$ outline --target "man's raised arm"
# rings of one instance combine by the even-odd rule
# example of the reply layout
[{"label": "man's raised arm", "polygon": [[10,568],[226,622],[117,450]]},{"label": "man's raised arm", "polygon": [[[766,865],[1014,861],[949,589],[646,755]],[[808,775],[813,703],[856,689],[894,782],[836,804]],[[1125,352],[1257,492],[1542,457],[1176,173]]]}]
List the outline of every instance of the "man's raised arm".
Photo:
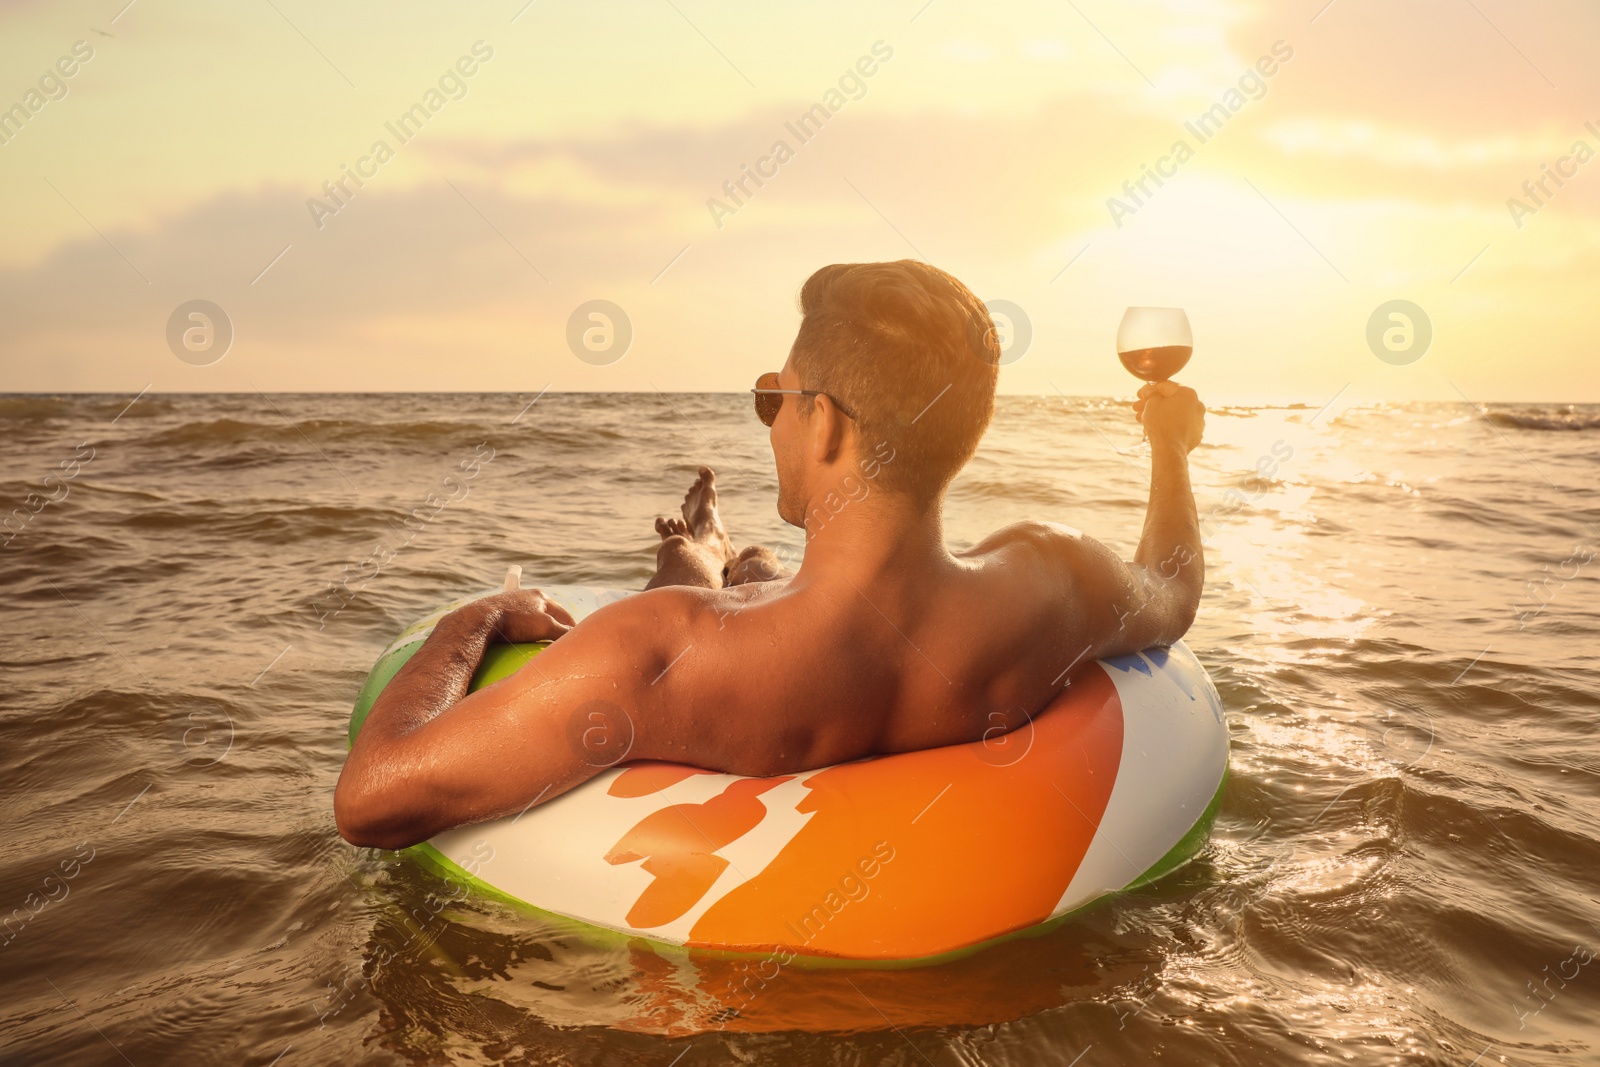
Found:
[{"label": "man's raised arm", "polygon": [[1198,609],[1204,578],[1204,564],[1197,513],[1189,480],[1188,453],[1199,443],[1204,423],[1204,408],[1193,391],[1168,381],[1144,385],[1133,407],[1151,441],[1152,473],[1149,502],[1141,540],[1132,562],[1125,562],[1104,544],[1078,534],[1054,539],[1060,555],[1066,562],[1075,623],[1066,653],[1082,659],[1111,657],[1177,641],[1189,629]]},{"label": "man's raised arm", "polygon": [[1197,511],[1189,478],[1188,454],[1199,444],[1203,430],[1205,408],[1193,390],[1168,382],[1155,382],[1141,387],[1134,408],[1145,428],[1152,450],[1151,488],[1143,532],[1134,562],[1154,575],[1180,626],[1160,644],[1172,643],[1188,630],[1198,609],[1204,582],[1204,563]]}]

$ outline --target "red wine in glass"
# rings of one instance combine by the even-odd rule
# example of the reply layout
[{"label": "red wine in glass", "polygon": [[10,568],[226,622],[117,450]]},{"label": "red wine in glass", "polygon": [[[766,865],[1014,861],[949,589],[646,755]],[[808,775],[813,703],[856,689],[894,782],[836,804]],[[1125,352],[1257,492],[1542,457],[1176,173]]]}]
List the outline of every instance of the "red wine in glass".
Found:
[{"label": "red wine in glass", "polygon": [[1192,335],[1186,314],[1179,308],[1130,307],[1125,312],[1118,329],[1117,346],[1119,357],[1127,370],[1136,377],[1152,382],[1168,380],[1186,365],[1192,353]]}]

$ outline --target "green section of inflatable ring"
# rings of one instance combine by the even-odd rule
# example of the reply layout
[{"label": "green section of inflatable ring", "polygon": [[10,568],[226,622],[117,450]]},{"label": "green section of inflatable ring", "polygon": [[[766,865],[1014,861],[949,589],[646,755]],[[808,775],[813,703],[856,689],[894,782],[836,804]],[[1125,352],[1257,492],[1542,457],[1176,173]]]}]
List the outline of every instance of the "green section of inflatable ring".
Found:
[{"label": "green section of inflatable ring", "polygon": [[[732,959],[769,957],[791,949],[752,951],[687,947],[659,941],[642,934],[617,930],[552,912],[504,892],[465,870],[428,842],[402,850],[450,881],[458,881],[485,896],[617,947],[637,939],[649,940],[657,950],[666,949]],[[891,969],[928,966],[956,960],[1001,943],[1046,934],[1064,922],[1107,900],[1109,893],[1061,915],[965,947],[930,956],[893,959],[855,959],[793,952],[796,964]],[[1223,777],[1200,817],[1185,835],[1154,865],[1117,892],[1130,892],[1160,880],[1192,858],[1206,844],[1229,777],[1225,766]],[[347,743],[353,741],[377,696],[421,644],[420,640],[381,655],[361,689],[350,719]],[[515,674],[549,643],[492,645],[487,649],[469,688],[474,691]]]},{"label": "green section of inflatable ring", "polygon": [[[347,746],[352,744],[376,698],[421,645],[423,641],[417,641],[382,655],[374,666],[359,692],[351,717],[347,734]],[[473,691],[510,676],[519,670],[549,644],[544,642],[532,644],[499,644],[489,646],[469,687]]]}]

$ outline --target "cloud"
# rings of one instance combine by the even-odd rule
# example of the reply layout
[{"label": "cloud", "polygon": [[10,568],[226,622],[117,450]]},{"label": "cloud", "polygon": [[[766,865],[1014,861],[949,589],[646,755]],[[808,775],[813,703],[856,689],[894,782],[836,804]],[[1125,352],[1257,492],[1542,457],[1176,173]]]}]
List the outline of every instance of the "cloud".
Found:
[{"label": "cloud", "polygon": [[1305,155],[1342,160],[1351,158],[1372,161],[1396,170],[1417,168],[1439,171],[1512,164],[1522,169],[1530,161],[1562,155],[1570,146],[1574,136],[1548,132],[1538,135],[1504,132],[1492,137],[1442,138],[1427,128],[1404,127],[1364,118],[1307,118],[1279,121],[1263,131],[1262,137],[1289,156]]}]

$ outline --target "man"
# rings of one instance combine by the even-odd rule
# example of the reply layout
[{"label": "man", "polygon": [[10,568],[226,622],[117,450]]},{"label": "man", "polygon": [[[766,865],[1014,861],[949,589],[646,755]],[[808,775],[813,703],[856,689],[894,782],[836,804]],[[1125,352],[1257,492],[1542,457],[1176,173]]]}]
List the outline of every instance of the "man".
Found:
[{"label": "man", "polygon": [[[944,545],[941,512],[945,488],[972,454],[992,415],[1000,352],[986,307],[954,277],[919,261],[825,266],[805,283],[800,298],[803,320],[785,366],[754,389],[758,414],[771,428],[782,519],[808,530],[803,564],[786,578],[767,549],[735,550],[719,519],[713,472],[704,467],[683,501],[682,519],[659,519],[658,572],[646,591],[598,610],[580,624],[532,589],[487,597],[448,614],[377,700],[350,752],[334,800],[339,831],[351,844],[399,849],[453,826],[512,814],[569,790],[625,756],[598,760],[570,740],[574,721],[627,736],[626,758],[673,761],[740,775],[776,775],[875,755],[967,742],[1020,726],[1048,705],[1089,661],[1178,640],[1196,616],[1204,566],[1186,456],[1201,438],[1204,409],[1192,391],[1166,382],[1143,387],[1134,406],[1151,443],[1153,473],[1143,538],[1131,564],[1066,526],[1046,521],[1015,524],[954,555]],[[467,687],[488,643],[549,640],[554,643],[513,677],[468,695]]]}]

